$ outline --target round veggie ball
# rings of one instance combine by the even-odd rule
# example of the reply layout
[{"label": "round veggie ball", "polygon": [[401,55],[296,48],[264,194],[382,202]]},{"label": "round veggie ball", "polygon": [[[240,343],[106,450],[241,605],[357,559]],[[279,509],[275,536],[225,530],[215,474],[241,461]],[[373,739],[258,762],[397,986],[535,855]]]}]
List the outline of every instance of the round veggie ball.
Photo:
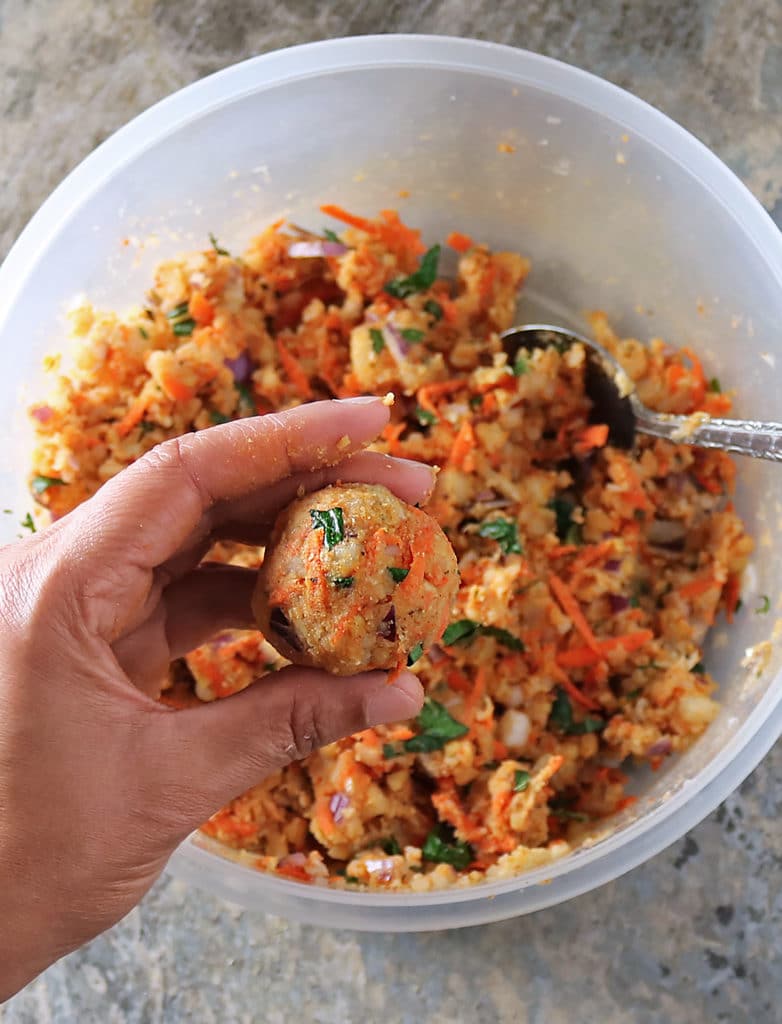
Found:
[{"label": "round veggie ball", "polygon": [[329,486],[295,501],[278,516],[253,598],[253,610],[260,629],[271,644],[293,663],[321,668],[340,676],[374,669],[394,669],[416,661],[425,647],[443,635],[458,588],[458,571],[454,551],[438,524],[426,512],[406,504],[381,485],[354,484]]}]

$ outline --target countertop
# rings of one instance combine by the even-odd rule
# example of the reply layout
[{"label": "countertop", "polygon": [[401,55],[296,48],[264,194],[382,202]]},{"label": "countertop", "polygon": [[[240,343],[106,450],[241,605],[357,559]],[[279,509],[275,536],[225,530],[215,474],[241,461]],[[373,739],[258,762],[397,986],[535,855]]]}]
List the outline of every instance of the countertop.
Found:
[{"label": "countertop", "polygon": [[[343,1024],[364,1021],[493,1024],[581,1024],[778,1021],[782,984],[782,745],[778,745],[735,795],[675,846],[619,880],[557,908],[509,922],[446,934],[393,936],[324,931],[243,912],[166,877],[119,926],[53,967],[0,1010],[3,1024],[172,1024],[185,1021]],[[91,149],[140,110],[186,83],[245,57],[308,40],[374,32],[425,32],[471,36],[523,46],[581,66],[635,92],[692,130],[735,169],[782,227],[782,6],[778,0],[681,0],[675,3],[559,0],[481,0],[347,0],[331,5],[310,0],[288,3],[203,0],[0,0],[0,258],[48,192]]]}]

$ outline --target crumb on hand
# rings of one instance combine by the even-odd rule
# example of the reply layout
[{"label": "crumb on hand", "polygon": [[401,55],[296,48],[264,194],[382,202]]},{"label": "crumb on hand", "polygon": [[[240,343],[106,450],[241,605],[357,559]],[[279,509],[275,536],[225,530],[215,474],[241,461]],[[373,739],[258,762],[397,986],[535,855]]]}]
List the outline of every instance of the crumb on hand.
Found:
[{"label": "crumb on hand", "polygon": [[393,392],[389,392],[382,398],[382,404],[389,408],[393,406],[395,401],[395,396]]}]

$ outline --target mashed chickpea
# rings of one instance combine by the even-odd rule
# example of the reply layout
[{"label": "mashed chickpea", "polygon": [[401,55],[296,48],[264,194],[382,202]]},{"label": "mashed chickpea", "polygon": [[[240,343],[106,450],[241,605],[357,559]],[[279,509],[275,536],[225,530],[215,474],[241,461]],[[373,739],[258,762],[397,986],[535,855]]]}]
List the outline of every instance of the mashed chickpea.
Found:
[{"label": "mashed chickpea", "polygon": [[261,631],[280,652],[293,663],[321,667],[341,676],[372,669],[393,669],[417,660],[425,648],[443,634],[459,587],[455,553],[438,524],[423,511],[407,505],[381,485],[328,486],[293,503],[278,518],[254,595],[254,611]]}]

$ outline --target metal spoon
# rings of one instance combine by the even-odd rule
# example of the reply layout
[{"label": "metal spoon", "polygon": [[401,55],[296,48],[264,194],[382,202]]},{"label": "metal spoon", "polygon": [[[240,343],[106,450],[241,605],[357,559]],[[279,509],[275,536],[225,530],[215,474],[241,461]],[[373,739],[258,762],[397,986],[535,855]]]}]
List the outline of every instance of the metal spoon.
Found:
[{"label": "metal spoon", "polygon": [[782,424],[717,418],[701,412],[686,416],[653,412],[638,399],[633,382],[612,355],[598,343],[573,331],[546,324],[528,324],[511,328],[500,335],[510,363],[515,362],[519,350],[555,346],[561,349],[580,342],[586,350],[585,391],[595,407],[595,420],[609,425],[609,445],[627,449],[634,445],[636,432],[687,444],[782,462]]}]

